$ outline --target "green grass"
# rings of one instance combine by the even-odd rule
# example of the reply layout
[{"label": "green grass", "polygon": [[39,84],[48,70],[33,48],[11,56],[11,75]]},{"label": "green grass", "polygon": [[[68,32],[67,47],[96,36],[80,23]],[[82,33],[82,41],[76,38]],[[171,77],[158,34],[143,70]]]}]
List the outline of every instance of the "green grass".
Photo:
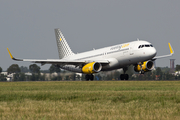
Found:
[{"label": "green grass", "polygon": [[172,119],[176,120],[180,119],[180,81],[95,81],[91,82],[83,81],[74,82],[70,81],[71,82],[0,82],[0,119],[7,119],[30,120],[37,119],[41,120],[60,119],[65,119],[69,120],[74,119],[78,120],[81,119],[87,119],[91,120],[98,119],[102,120],[107,119],[117,120],[122,119],[129,120],[133,119],[136,120],[143,120],[147,119],[151,120],[164,119]]}]

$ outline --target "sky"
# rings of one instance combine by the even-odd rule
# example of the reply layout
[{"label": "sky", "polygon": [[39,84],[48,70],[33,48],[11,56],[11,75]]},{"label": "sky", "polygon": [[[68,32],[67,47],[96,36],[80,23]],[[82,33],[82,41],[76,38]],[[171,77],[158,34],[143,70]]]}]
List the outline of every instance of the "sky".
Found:
[{"label": "sky", "polygon": [[[90,50],[100,48],[132,41],[139,39],[148,41],[153,44],[157,51],[157,56],[169,54],[168,42],[170,42],[175,52],[175,54],[171,57],[156,60],[156,66],[161,67],[171,66],[170,65],[169,59],[175,59],[175,65],[180,63],[180,48],[179,50],[180,42],[180,0],[151,0],[147,1],[143,0],[77,0],[70,1],[66,0],[31,0],[27,1],[23,0],[2,0],[0,3],[0,55],[1,53],[0,62],[0,66],[3,70],[7,70],[8,67],[13,64],[17,64],[20,66],[25,66],[29,67],[32,63],[28,62],[20,62],[11,60],[7,51],[7,47],[9,48],[14,57],[18,58],[49,59],[58,59],[58,54],[54,30],[56,28],[60,28],[68,43],[74,53],[78,53]],[[49,69],[49,65],[45,65],[40,68],[43,69]]]}]

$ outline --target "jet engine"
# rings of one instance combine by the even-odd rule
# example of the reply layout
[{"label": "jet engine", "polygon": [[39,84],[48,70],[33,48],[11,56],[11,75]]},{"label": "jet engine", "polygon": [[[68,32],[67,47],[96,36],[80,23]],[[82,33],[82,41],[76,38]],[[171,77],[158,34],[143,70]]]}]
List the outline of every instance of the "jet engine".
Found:
[{"label": "jet engine", "polygon": [[134,66],[134,71],[144,73],[142,72],[147,72],[153,70],[154,66],[154,65],[153,61],[149,60],[150,61],[146,61],[141,64],[142,65],[138,64]]},{"label": "jet engine", "polygon": [[100,63],[96,62],[92,62],[90,63],[89,63],[84,66],[83,65],[82,71],[83,73],[88,74],[97,73],[101,71],[102,67],[102,65]]}]

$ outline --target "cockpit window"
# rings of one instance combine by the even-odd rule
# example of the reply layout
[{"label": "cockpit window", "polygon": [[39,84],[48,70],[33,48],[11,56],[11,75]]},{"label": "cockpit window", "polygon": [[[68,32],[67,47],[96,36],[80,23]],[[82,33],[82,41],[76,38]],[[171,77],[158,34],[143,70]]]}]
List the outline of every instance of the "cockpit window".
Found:
[{"label": "cockpit window", "polygon": [[139,45],[138,49],[139,48],[148,47],[153,47],[153,45],[151,44],[147,44],[143,45]]}]

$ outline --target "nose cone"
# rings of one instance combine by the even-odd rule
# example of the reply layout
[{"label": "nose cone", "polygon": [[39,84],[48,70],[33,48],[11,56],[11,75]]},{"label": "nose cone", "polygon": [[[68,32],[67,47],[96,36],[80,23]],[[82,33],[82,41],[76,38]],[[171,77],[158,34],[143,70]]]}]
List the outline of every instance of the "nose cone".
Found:
[{"label": "nose cone", "polygon": [[141,57],[142,58],[145,60],[149,60],[155,57],[157,52],[155,51],[157,50],[153,47],[149,48],[151,47],[148,48],[143,50],[143,53]]},{"label": "nose cone", "polygon": [[152,58],[156,56],[157,53],[155,48],[153,47],[149,49],[148,52],[148,56]]}]

